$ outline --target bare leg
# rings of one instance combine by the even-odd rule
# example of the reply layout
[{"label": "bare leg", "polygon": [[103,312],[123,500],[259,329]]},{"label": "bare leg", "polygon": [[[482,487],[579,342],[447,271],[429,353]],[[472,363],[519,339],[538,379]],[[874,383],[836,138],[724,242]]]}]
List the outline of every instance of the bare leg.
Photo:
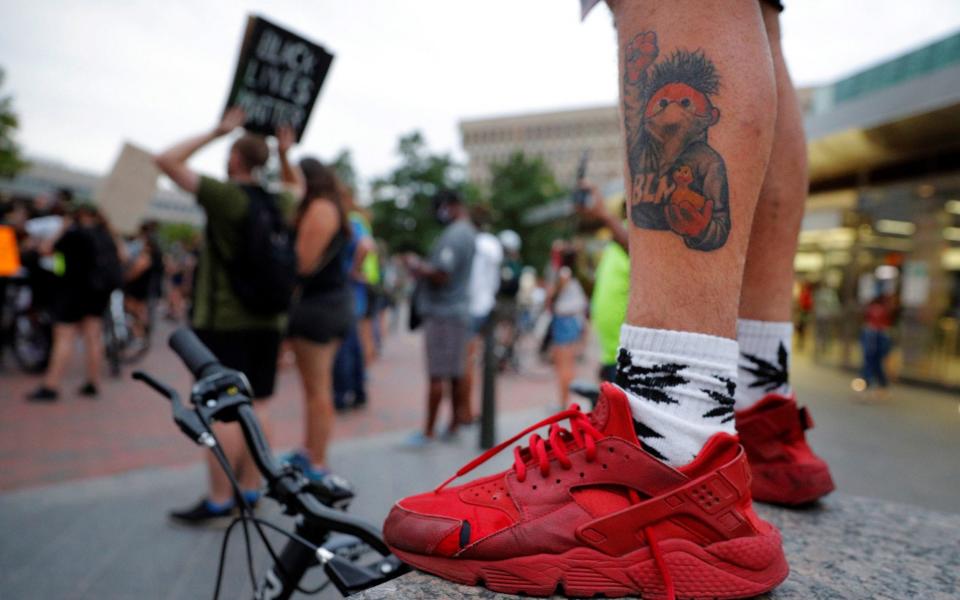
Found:
[{"label": "bare leg", "polygon": [[[228,461],[234,469],[236,475],[240,477],[240,454],[244,443],[240,426],[235,423],[216,423],[212,428]],[[228,479],[212,452],[205,451],[204,455],[207,463],[210,486],[209,500],[218,504],[226,503],[233,498],[233,493]]]},{"label": "bare leg", "polygon": [[611,1],[618,31],[629,204],[630,293],[616,380],[627,393],[635,422],[643,424],[641,440],[648,452],[676,467],[692,461],[713,435],[735,433],[733,422],[738,359],[737,324],[741,287],[753,216],[771,150],[777,103],[773,65],[759,1],[755,0],[691,0],[630,2]]},{"label": "bare leg", "polygon": [[463,396],[459,401],[459,406],[455,416],[455,421],[461,424],[468,424],[472,422],[474,418],[472,408],[472,402],[474,383],[479,351],[482,346],[482,337],[478,336],[474,336],[469,341],[467,347],[467,363],[465,368],[463,380],[464,390]]},{"label": "bare leg", "polygon": [[303,386],[305,398],[305,440],[304,444],[312,464],[316,467],[326,467],[326,452],[331,434],[334,417],[332,390],[333,362],[339,343],[336,341],[325,344],[317,344],[301,339],[293,339],[292,345]]},{"label": "bare leg", "polygon": [[85,353],[86,353],[85,359],[87,382],[92,384],[97,387],[100,382],[102,360],[103,358],[103,331],[101,318],[97,317],[86,317],[80,324],[83,336]]},{"label": "bare leg", "polygon": [[74,347],[78,325],[65,323],[56,323],[53,329],[53,347],[50,362],[43,380],[43,385],[49,389],[58,390],[65,370],[70,361]]},{"label": "bare leg", "polygon": [[[253,490],[259,488],[261,476],[249,452],[240,426],[235,423],[216,423],[214,427],[214,431],[227,458],[234,470],[242,490]],[[212,453],[208,451],[205,455],[210,481],[210,490],[209,499],[215,503],[222,504],[233,498],[233,492],[228,479]],[[254,402],[254,409],[264,433],[269,441],[271,429],[266,402],[258,400]]]},{"label": "bare leg", "polygon": [[[773,68],[758,1],[754,0],[680,0],[669,3],[670,11],[663,2],[611,2],[617,24],[621,62],[631,219],[630,237],[631,285],[627,323],[652,328],[702,333],[735,339],[741,284],[755,206],[767,166],[776,110]],[[663,91],[649,68],[655,59],[667,60],[675,50],[699,51],[714,65],[712,86],[686,99],[675,88],[656,98],[654,94]],[[680,187],[679,174],[669,171],[680,166],[691,136],[706,135],[710,150],[703,149],[692,166],[702,179],[701,200],[691,200],[692,206],[675,206],[673,188]]]},{"label": "bare leg", "polygon": [[452,432],[456,431],[459,425],[472,423],[473,417],[470,409],[470,384],[465,377],[451,379],[451,402],[453,410],[449,431]]},{"label": "bare leg", "polygon": [[359,321],[358,328],[362,346],[365,365],[368,367],[373,364],[377,356],[373,330],[374,325],[372,318],[364,318]]},{"label": "bare leg", "polygon": [[443,396],[443,379],[431,377],[429,380],[428,399],[427,413],[424,433],[427,438],[432,438],[434,434],[434,430],[439,409]]},{"label": "bare leg", "polygon": [[566,408],[569,402],[569,388],[574,378],[575,370],[576,355],[578,350],[578,343],[569,343],[571,344],[555,345],[553,349],[553,361],[558,385],[559,399],[560,408]]},{"label": "bare leg", "polygon": [[772,152],[754,218],[744,273],[739,313],[742,318],[764,321],[791,321],[792,292],[794,277],[793,264],[808,186],[805,141],[800,108],[781,50],[778,11],[763,3],[763,14],[774,64],[778,101]]}]

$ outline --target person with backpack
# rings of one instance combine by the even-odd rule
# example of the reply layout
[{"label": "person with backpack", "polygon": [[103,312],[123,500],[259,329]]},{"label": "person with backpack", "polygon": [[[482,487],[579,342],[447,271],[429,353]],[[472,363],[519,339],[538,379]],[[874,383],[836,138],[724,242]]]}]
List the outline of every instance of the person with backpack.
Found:
[{"label": "person with backpack", "polygon": [[[198,174],[186,163],[199,149],[242,126],[247,117],[241,108],[229,108],[215,129],[180,142],[155,157],[155,164],[181,188],[194,195],[206,214],[206,239],[197,268],[191,324],[196,333],[225,366],[245,373],[252,387],[255,409],[262,423],[268,423],[264,400],[273,395],[281,334],[298,276],[291,218],[296,201],[305,191],[302,173],[287,162],[287,152],[294,140],[293,132],[286,128],[278,130],[278,151],[286,190],[274,194],[260,185],[257,175],[269,158],[269,147],[262,136],[245,133],[233,142],[227,160],[227,182]],[[172,519],[191,525],[209,524],[227,518],[237,509],[228,479],[208,452],[209,493],[195,505],[169,513]],[[260,477],[237,424],[217,424],[215,432],[236,473],[247,503],[257,502]]]},{"label": "person with backpack", "polygon": [[27,400],[35,402],[52,402],[57,400],[64,372],[71,359],[78,332],[83,338],[86,361],[86,382],[77,391],[81,396],[94,397],[98,394],[103,351],[102,344],[102,317],[107,307],[111,292],[122,284],[122,272],[117,246],[107,221],[93,205],[80,205],[62,233],[52,246],[57,281],[54,308],[55,321],[51,359],[41,386],[28,395]]}]

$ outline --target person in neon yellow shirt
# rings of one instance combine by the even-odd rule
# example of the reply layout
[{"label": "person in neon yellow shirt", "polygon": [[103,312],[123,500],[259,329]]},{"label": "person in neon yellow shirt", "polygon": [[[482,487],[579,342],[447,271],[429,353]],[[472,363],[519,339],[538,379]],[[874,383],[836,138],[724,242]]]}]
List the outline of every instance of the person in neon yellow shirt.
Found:
[{"label": "person in neon yellow shirt", "polygon": [[596,270],[595,283],[590,305],[590,321],[596,333],[601,349],[600,380],[612,382],[615,376],[621,326],[625,319],[629,293],[629,256],[627,252],[627,235],[622,216],[624,202],[622,195],[611,199],[608,206],[596,188],[583,181],[580,186],[590,192],[592,202],[580,210],[581,217],[597,222],[610,231],[611,239],[603,251]]}]

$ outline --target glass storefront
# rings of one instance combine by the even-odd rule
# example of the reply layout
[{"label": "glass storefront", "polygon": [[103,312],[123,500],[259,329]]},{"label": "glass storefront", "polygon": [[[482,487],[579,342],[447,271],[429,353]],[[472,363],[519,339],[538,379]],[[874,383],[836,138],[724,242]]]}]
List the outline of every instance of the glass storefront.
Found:
[{"label": "glass storefront", "polygon": [[921,179],[817,194],[810,197],[795,265],[797,273],[798,322],[802,324],[798,350],[811,355],[818,363],[849,368],[860,368],[862,356],[859,343],[865,305],[880,294],[892,309],[893,323],[890,332],[894,346],[887,363],[893,377],[960,388],[960,172]]}]

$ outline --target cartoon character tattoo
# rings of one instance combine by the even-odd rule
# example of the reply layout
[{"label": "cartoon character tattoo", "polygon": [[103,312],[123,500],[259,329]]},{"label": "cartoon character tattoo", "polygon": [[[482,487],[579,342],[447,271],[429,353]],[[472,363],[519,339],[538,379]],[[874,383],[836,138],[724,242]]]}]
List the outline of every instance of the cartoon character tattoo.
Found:
[{"label": "cartoon character tattoo", "polygon": [[670,56],[654,64],[659,55],[656,32],[645,32],[637,35],[626,48],[623,96],[630,181],[630,214],[633,225],[646,229],[671,231],[681,236],[687,247],[705,252],[723,247],[731,227],[726,170],[723,158],[708,143],[708,129],[718,122],[721,112],[713,105],[712,98],[719,92],[719,78],[714,65],[702,51],[675,50]]}]

